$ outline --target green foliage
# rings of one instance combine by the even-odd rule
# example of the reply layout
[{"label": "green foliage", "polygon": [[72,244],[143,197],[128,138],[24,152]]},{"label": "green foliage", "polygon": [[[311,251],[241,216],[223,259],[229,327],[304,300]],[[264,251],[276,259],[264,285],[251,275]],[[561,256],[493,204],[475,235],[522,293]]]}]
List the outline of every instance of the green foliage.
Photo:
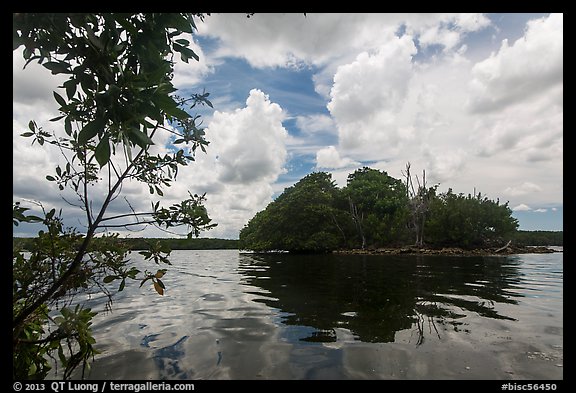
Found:
[{"label": "green foliage", "polygon": [[133,250],[145,250],[149,248],[148,243],[151,242],[156,242],[167,245],[165,246],[172,250],[206,250],[229,249],[238,249],[238,240],[209,238],[189,238],[185,239],[177,238],[133,238],[129,239],[124,239],[132,251]]},{"label": "green foliage", "polygon": [[467,248],[478,247],[502,243],[506,237],[513,235],[517,229],[518,224],[516,219],[511,216],[512,212],[507,203],[502,205],[478,194],[476,196],[459,194],[454,194],[451,189],[433,199],[430,205],[429,218],[426,223],[426,231],[429,237],[429,242],[436,245],[456,245]]},{"label": "green foliage", "polygon": [[[235,239],[205,238],[118,238],[117,241],[120,242],[131,251],[142,250],[150,251],[150,243],[159,243],[165,246],[169,250],[211,250],[234,249],[238,249],[239,240]],[[33,249],[34,238],[13,237],[13,241],[14,247],[23,250],[29,250]],[[99,236],[93,239],[92,244],[96,244],[102,240]]]},{"label": "green foliage", "polygon": [[[81,364],[84,368],[88,367],[87,360],[96,353],[90,327],[90,320],[96,314],[78,305],[73,309],[59,306],[72,302],[76,294],[103,292],[108,296],[111,304],[111,294],[99,284],[100,277],[111,274],[124,280],[128,277],[134,278],[137,270],[125,266],[125,258],[128,251],[115,235],[104,236],[98,244],[92,244],[84,255],[86,261],[80,266],[67,274],[69,268],[76,256],[84,237],[71,229],[64,229],[61,218],[53,209],[44,213],[45,217],[43,223],[46,229],[39,232],[36,238],[31,239],[26,256],[20,245],[15,242],[13,248],[13,316],[18,316],[38,302],[41,306],[35,307],[23,323],[14,326],[13,337],[13,354],[14,358],[13,377],[19,379],[43,379],[51,368],[46,357],[57,351],[61,365],[64,369],[63,377],[68,378],[73,370]],[[43,296],[54,287],[58,289],[47,299],[43,301]],[[50,317],[52,309],[59,309],[61,316]],[[58,281],[66,275],[67,279],[57,286]],[[28,217],[24,217],[20,222],[27,221]]]},{"label": "green foliage", "polygon": [[342,191],[350,206],[356,210],[356,216],[357,226],[362,225],[366,243],[371,246],[377,244],[384,245],[393,243],[406,234],[406,228],[405,223],[408,201],[404,184],[399,180],[389,176],[386,172],[364,167],[349,175],[347,185]]},{"label": "green foliage", "polygon": [[[20,378],[45,378],[50,367],[47,359],[57,354],[66,379],[78,365],[88,366],[87,360],[95,354],[89,321],[95,314],[79,305],[73,309],[65,306],[72,303],[77,293],[103,292],[113,300],[106,284],[119,280],[118,291],[123,290],[128,279],[150,282],[161,296],[165,288],[161,278],[166,271],[142,272],[129,266],[128,247],[108,230],[133,226],[155,225],[166,230],[180,226],[187,227],[189,238],[214,227],[204,206],[205,196],[192,195],[186,200],[166,208],[152,202],[152,211],[136,212],[126,198],[127,213],[114,215],[107,214],[109,204],[120,195],[124,181],[136,181],[147,185],[150,193],[160,196],[176,179],[179,168],[193,162],[197,147],[204,151],[208,144],[199,117],[186,112],[198,105],[213,106],[206,91],[186,98],[179,97],[172,82],[175,55],[185,62],[198,58],[187,39],[196,29],[194,18],[203,19],[205,15],[185,13],[14,13],[13,18],[13,50],[22,47],[26,65],[35,60],[52,73],[67,78],[52,95],[58,105],[59,115],[50,120],[63,126],[49,134],[32,119],[22,136],[43,147],[54,147],[60,151],[65,161],[44,177],[61,191],[68,187],[78,199],[71,207],[83,211],[85,233],[64,227],[61,217],[54,209],[47,212],[39,201],[44,216],[30,215],[17,201],[13,206],[13,224],[41,222],[45,227],[29,245],[26,254],[16,241],[13,246],[13,319],[14,376]],[[163,155],[151,155],[150,148],[161,131],[171,133],[175,144],[185,146]],[[146,259],[167,263],[169,251],[165,246],[152,243],[144,255]],[[93,196],[91,186],[103,179],[108,193]],[[92,242],[97,233],[102,233],[97,242]],[[49,317],[59,311],[61,317]]]},{"label": "green foliage", "polygon": [[[99,352],[92,346],[96,342],[92,336],[91,321],[96,314],[89,309],[77,306],[73,309],[64,307],[59,310],[60,314],[50,318],[47,306],[39,307],[18,333],[17,339],[13,348],[13,379],[43,379],[51,368],[48,358],[53,352],[57,352],[63,371],[63,375],[65,379],[69,378],[73,370],[82,365],[83,371],[89,369],[88,359]],[[44,331],[48,327],[49,331]]]},{"label": "green foliage", "polygon": [[523,246],[563,246],[563,231],[530,231],[518,230],[512,238],[513,244]]},{"label": "green foliage", "polygon": [[334,223],[336,219],[333,205],[337,190],[329,174],[322,172],[318,172],[307,175],[293,186],[288,188],[273,202],[263,211],[258,213],[240,232],[240,248],[249,249],[257,251],[286,250],[293,252],[325,252],[335,249],[341,242],[340,234]]},{"label": "green foliage", "polygon": [[[420,186],[417,193],[410,199],[405,183],[390,176],[385,172],[365,167],[349,175],[346,187],[339,189],[335,187],[329,174],[321,172],[308,175],[293,186],[288,188],[264,210],[256,214],[240,232],[240,248],[256,251],[325,252],[340,248],[357,248],[405,245],[411,240],[414,220],[418,219],[418,235],[422,240],[422,233],[426,233],[425,244],[434,247],[450,246],[467,248],[474,247],[488,247],[499,244],[516,232],[518,222],[511,216],[512,210],[505,204],[490,200],[480,195],[472,196],[455,195],[452,191],[437,195],[437,186],[427,188]],[[423,206],[423,210],[414,212],[414,206]]]}]

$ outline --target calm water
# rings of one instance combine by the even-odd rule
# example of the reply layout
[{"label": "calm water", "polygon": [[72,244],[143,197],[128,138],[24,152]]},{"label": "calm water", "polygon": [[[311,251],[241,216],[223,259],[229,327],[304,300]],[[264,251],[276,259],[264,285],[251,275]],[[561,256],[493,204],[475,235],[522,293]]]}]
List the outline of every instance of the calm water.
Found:
[{"label": "calm water", "polygon": [[[112,314],[101,312],[92,327],[101,353],[92,365],[90,379],[508,379],[563,379],[563,253],[532,254],[504,257],[377,256],[306,256],[241,254],[235,250],[213,251],[172,251],[172,265],[163,280],[168,290],[162,298],[146,283],[141,289],[135,281],[116,296]],[[104,299],[91,299],[94,310],[103,310]],[[154,263],[146,265],[134,254],[139,266],[155,271]]]}]

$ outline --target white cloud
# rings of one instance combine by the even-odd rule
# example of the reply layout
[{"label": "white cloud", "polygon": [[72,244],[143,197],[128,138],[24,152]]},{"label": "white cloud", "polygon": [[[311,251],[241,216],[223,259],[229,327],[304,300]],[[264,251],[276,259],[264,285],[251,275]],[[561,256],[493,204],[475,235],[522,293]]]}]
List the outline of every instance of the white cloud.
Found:
[{"label": "white cloud", "polygon": [[466,13],[462,14],[455,14],[455,23],[460,30],[464,32],[472,32],[480,30],[485,28],[491,25],[491,21],[485,15],[476,13]]},{"label": "white cloud", "polygon": [[198,26],[200,34],[219,39],[219,45],[214,54],[218,57],[232,56],[245,58],[254,67],[299,66],[306,64],[321,66],[348,54],[352,47],[357,54],[359,48],[372,48],[384,32],[395,28],[396,23],[390,24],[382,22],[393,20],[397,21],[401,19],[398,15],[376,14],[339,14],[335,13],[323,14],[275,14],[257,13],[248,19],[245,14],[213,14]]},{"label": "white cloud", "polygon": [[217,60],[209,58],[195,40],[187,33],[188,38],[184,35],[181,37],[189,40],[190,44],[189,48],[194,51],[199,58],[199,62],[194,59],[189,59],[187,63],[182,61],[179,56],[175,56],[174,76],[172,83],[180,89],[196,85],[208,74],[214,72],[214,67],[219,63]]},{"label": "white cloud", "polygon": [[423,154],[426,161],[425,169],[435,182],[445,183],[449,184],[454,179],[458,177],[460,173],[462,173],[465,168],[468,157],[467,153],[463,148],[439,150],[424,149]]},{"label": "white cloud", "polygon": [[224,182],[248,184],[262,180],[274,181],[283,168],[287,153],[285,147],[287,132],[282,125],[284,113],[278,104],[270,102],[268,96],[259,90],[253,88],[246,102],[246,107],[231,113],[215,112],[207,130],[212,142],[210,149],[218,156],[216,165],[219,169],[218,179]]},{"label": "white cloud", "polygon": [[543,189],[539,186],[531,182],[524,182],[516,186],[508,187],[504,189],[503,194],[510,196],[519,196],[539,192]]},{"label": "white cloud", "polygon": [[296,117],[296,124],[298,128],[307,134],[326,133],[336,133],[334,120],[330,116],[323,114],[311,114],[313,115],[299,116]]},{"label": "white cloud", "polygon": [[532,211],[532,208],[525,204],[520,204],[512,208],[513,211]]},{"label": "white cloud", "polygon": [[436,44],[441,45],[447,50],[451,49],[457,45],[460,41],[460,34],[456,31],[450,30],[441,26],[433,26],[426,30],[420,35],[419,40],[420,44],[424,47]]},{"label": "white cloud", "polygon": [[16,112],[23,106],[35,109],[31,112],[37,115],[39,112],[44,111],[55,113],[58,107],[53,97],[53,91],[67,79],[60,75],[52,75],[50,71],[35,61],[30,62],[24,70],[25,61],[23,58],[23,48],[18,48],[13,53],[13,99],[14,111]]},{"label": "white cloud", "polygon": [[409,36],[398,37],[390,36],[376,53],[361,52],[353,62],[339,67],[334,77],[334,83],[330,93],[331,99],[327,106],[338,127],[341,148],[345,150],[356,150],[369,151],[374,147],[379,150],[395,148],[404,137],[396,125],[396,116],[403,106],[408,90],[408,84],[413,73],[411,60],[416,51],[413,41]]},{"label": "white cloud", "polygon": [[497,53],[493,53],[489,58],[476,64],[472,70],[473,80],[469,83],[472,94],[469,106],[471,111],[479,113],[489,112],[527,100],[555,86],[562,84],[563,78],[563,14],[552,14],[548,17],[529,21],[525,35],[516,41],[510,46],[507,40],[503,40],[502,44]]},{"label": "white cloud", "polygon": [[490,25],[490,21],[485,15],[475,14],[414,13],[410,14],[388,13],[308,13],[305,17],[302,13],[275,14],[257,13],[248,19],[245,14],[213,14],[198,26],[201,35],[217,39],[219,44],[213,55],[220,57],[243,57],[254,67],[299,66],[304,64],[325,67],[349,63],[361,52],[375,50],[403,25],[406,34],[416,37],[425,36],[423,40],[427,43],[445,45],[451,48],[462,40],[467,33],[485,28]]},{"label": "white cloud", "polygon": [[550,90],[548,94],[544,94],[540,97],[536,97],[532,102],[512,107],[505,107],[491,113],[479,115],[474,126],[474,132],[471,136],[471,142],[476,146],[477,154],[484,156],[492,156],[499,153],[510,154],[513,150],[515,158],[531,162],[557,159],[562,156],[563,124],[563,108],[555,103],[555,94],[561,94],[564,87],[560,86]]},{"label": "white cloud", "polygon": [[[398,50],[397,55],[387,58],[377,51],[363,53],[350,63],[339,67],[335,75],[328,107],[336,122],[339,132],[338,154],[356,160],[378,160],[373,166],[387,171],[398,178],[409,160],[415,168],[425,169],[429,184],[441,183],[441,191],[451,187],[456,192],[471,192],[475,189],[492,198],[510,197],[514,203],[519,204],[518,198],[535,203],[545,200],[561,203],[562,185],[546,174],[557,174],[562,172],[562,136],[563,132],[562,83],[553,82],[553,86],[543,89],[543,94],[535,94],[521,105],[504,106],[487,113],[471,113],[466,105],[470,97],[476,97],[468,84],[477,69],[465,56],[466,51],[452,52],[448,51],[428,62],[411,60],[414,52]],[[520,195],[521,188],[513,188],[512,184],[521,184],[527,173],[532,174],[523,186],[527,190],[530,184],[538,184],[542,189]],[[455,30],[463,34],[475,28],[472,19],[461,23]],[[531,42],[534,38],[535,27],[546,20],[530,24],[523,39]],[[516,59],[519,64],[530,59],[533,52],[517,53],[526,60]],[[400,47],[399,38],[386,43]],[[416,37],[425,30],[409,30]],[[478,19],[477,29],[488,24]],[[440,23],[438,32],[448,25]],[[411,43],[411,38],[406,35],[402,38]],[[326,154],[326,161],[333,156]],[[323,153],[334,153],[328,149]]]},{"label": "white cloud", "polygon": [[334,146],[330,146],[320,149],[316,154],[316,167],[319,169],[336,169],[340,168],[356,166],[360,165],[358,162],[354,161],[349,158],[342,158],[339,153]]},{"label": "white cloud", "polygon": [[268,95],[257,89],[252,89],[243,107],[227,112],[216,111],[206,129],[206,138],[210,143],[205,154],[201,152],[197,153],[196,161],[186,168],[181,170],[172,194],[181,197],[188,189],[197,194],[207,193],[206,207],[212,220],[219,226],[204,236],[235,238],[244,224],[271,201],[274,193],[273,185],[281,174],[285,172],[287,132],[282,125],[285,115],[281,107],[269,99]]},{"label": "white cloud", "polygon": [[[434,45],[441,45],[443,52],[449,52],[460,44],[468,33],[483,29],[491,25],[490,21],[484,14],[471,13],[466,14],[434,14],[435,18],[424,23],[410,23],[408,28],[409,34],[413,35],[417,38],[420,45],[424,48]],[[409,19],[413,19],[412,14]]]}]

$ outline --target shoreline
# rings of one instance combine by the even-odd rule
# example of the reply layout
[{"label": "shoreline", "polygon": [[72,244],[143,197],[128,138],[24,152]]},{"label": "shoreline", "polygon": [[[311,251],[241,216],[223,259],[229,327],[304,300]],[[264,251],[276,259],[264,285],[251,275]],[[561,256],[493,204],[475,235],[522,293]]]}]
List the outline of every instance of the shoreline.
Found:
[{"label": "shoreline", "polygon": [[496,256],[520,254],[541,254],[563,252],[546,246],[509,246],[504,249],[491,248],[471,249],[466,249],[454,247],[433,248],[410,246],[404,247],[395,247],[371,249],[345,249],[332,251],[333,254],[344,255],[439,255],[448,256],[452,255],[457,256]]}]

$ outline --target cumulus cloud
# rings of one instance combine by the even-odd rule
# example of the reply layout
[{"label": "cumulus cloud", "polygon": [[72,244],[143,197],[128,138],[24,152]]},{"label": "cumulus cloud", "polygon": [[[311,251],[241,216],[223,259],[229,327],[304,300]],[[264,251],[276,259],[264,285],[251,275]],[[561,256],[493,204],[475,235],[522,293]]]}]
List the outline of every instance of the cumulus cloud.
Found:
[{"label": "cumulus cloud", "polygon": [[224,182],[249,184],[264,179],[272,182],[282,170],[286,157],[285,143],[288,133],[282,125],[284,113],[278,104],[270,102],[269,97],[260,90],[252,89],[246,101],[246,106],[231,113],[216,111],[208,127],[207,132],[210,136],[212,143],[210,147],[217,155],[218,179]]},{"label": "cumulus cloud", "polygon": [[[474,123],[469,138],[469,145],[473,147],[471,152],[479,158],[499,162],[502,166],[516,167],[518,172],[510,177],[510,183],[515,184],[518,176],[529,168],[532,173],[531,180],[516,186],[505,186],[503,193],[513,198],[520,196],[524,198],[546,198],[557,192],[561,195],[561,182],[551,182],[546,173],[561,173],[563,152],[563,15],[552,14],[547,17],[529,21],[523,36],[510,45],[504,40],[499,51],[474,65],[471,71],[472,80],[469,85],[469,98],[466,106]],[[534,189],[534,178],[540,189]]]},{"label": "cumulus cloud", "polygon": [[245,14],[213,14],[198,26],[200,35],[216,39],[220,42],[213,54],[217,57],[242,57],[255,67],[297,66],[310,65],[330,68],[333,75],[332,66],[350,63],[359,52],[376,50],[393,34],[401,28],[409,35],[420,38],[421,44],[432,44],[443,45],[450,49],[460,42],[467,33],[480,30],[490,25],[490,21],[484,14],[460,14],[438,13],[405,14],[393,13],[327,13],[323,14],[309,13],[305,16],[301,13],[275,14],[258,13],[247,19]]},{"label": "cumulus cloud", "polygon": [[[209,232],[203,233],[204,237],[237,238],[239,230],[260,210],[270,202],[274,193],[273,184],[283,172],[287,154],[286,147],[287,133],[282,124],[285,114],[278,104],[270,101],[269,96],[257,89],[252,89],[249,94],[243,107],[228,111],[216,111],[208,122],[206,129],[206,138],[210,143],[205,154],[198,150],[194,161],[187,166],[179,169],[178,179],[171,187],[166,189],[160,204],[166,206],[186,198],[188,191],[198,194],[206,194],[207,200],[205,204],[210,217],[218,226]],[[144,206],[150,203],[146,190],[142,188],[140,200]],[[150,229],[145,232],[145,236],[168,236],[168,234]],[[158,140],[156,149],[167,149],[169,144],[167,140]]]},{"label": "cumulus cloud", "polygon": [[458,148],[459,149],[439,150],[424,149],[423,154],[426,163],[426,167],[428,174],[432,174],[434,180],[443,183],[455,178],[462,172],[466,165],[467,159],[467,153],[464,149]]},{"label": "cumulus cloud", "polygon": [[520,204],[512,208],[513,211],[532,211],[532,208],[525,204]]},{"label": "cumulus cloud", "polygon": [[35,114],[41,111],[53,111],[58,109],[53,97],[53,91],[67,79],[60,75],[52,75],[50,71],[35,61],[30,62],[24,70],[25,61],[23,57],[23,48],[18,48],[13,53],[13,103],[16,111],[22,106],[35,108]]},{"label": "cumulus cloud", "polygon": [[296,124],[299,129],[308,134],[325,133],[335,133],[335,125],[334,120],[330,116],[323,114],[310,114],[312,115],[298,116],[296,118]]},{"label": "cumulus cloud", "polygon": [[489,18],[487,18],[484,14],[474,13],[464,13],[460,14],[456,14],[454,17],[455,24],[460,31],[467,32],[472,32],[480,30],[486,28],[492,24]]},{"label": "cumulus cloud", "polygon": [[211,218],[219,226],[205,236],[233,238],[238,237],[238,232],[256,212],[264,208],[272,199],[274,192],[273,185],[281,174],[285,172],[287,153],[286,145],[288,134],[282,123],[285,118],[285,112],[277,103],[271,102],[268,95],[257,89],[252,89],[247,98],[244,107],[225,112],[216,111],[206,128],[206,137],[210,142],[206,153],[197,153],[196,161],[186,168],[180,171],[179,180],[174,186],[173,195],[185,195],[187,190],[198,194],[206,193],[207,199],[206,205]]},{"label": "cumulus cloud", "polygon": [[470,83],[471,96],[469,107],[472,112],[481,113],[489,112],[527,100],[562,83],[563,79],[563,14],[552,14],[548,17],[534,20],[528,22],[525,35],[510,45],[506,39],[502,42],[500,49],[488,58],[476,64],[472,70],[473,79]]},{"label": "cumulus cloud", "polygon": [[316,154],[316,167],[319,169],[336,169],[340,168],[356,166],[361,164],[349,158],[342,158],[337,150],[335,146],[330,146],[320,149]]},{"label": "cumulus cloud", "polygon": [[485,15],[476,13],[466,13],[464,14],[432,14],[431,20],[421,21],[410,18],[407,24],[407,29],[408,33],[416,37],[420,46],[424,48],[435,45],[439,45],[444,52],[449,52],[457,47],[462,41],[468,33],[483,29],[491,25],[491,22]]},{"label": "cumulus cloud", "polygon": [[460,34],[456,31],[450,30],[441,26],[435,26],[426,30],[420,35],[419,39],[419,43],[424,47],[436,44],[441,45],[447,50],[451,49],[455,46],[460,42]]},{"label": "cumulus cloud", "polygon": [[508,187],[502,192],[506,195],[511,196],[519,196],[537,192],[539,192],[543,189],[539,186],[531,182],[524,182],[516,186]]},{"label": "cumulus cloud", "polygon": [[354,62],[339,67],[334,77],[334,83],[330,93],[331,99],[327,107],[337,123],[341,148],[350,150],[365,149],[375,145],[380,149],[387,149],[396,146],[402,138],[395,123],[397,114],[401,109],[407,95],[408,83],[413,74],[411,60],[416,51],[412,38],[405,36],[401,37],[391,36],[375,53],[361,52]]},{"label": "cumulus cloud", "polygon": [[[349,53],[351,48],[370,48],[374,47],[379,40],[379,36],[387,30],[394,29],[394,24],[381,23],[390,19],[398,20],[399,16],[382,14],[340,14],[336,13],[322,14],[274,14],[258,13],[247,19],[245,14],[213,14],[204,23],[198,26],[201,35],[220,40],[218,48],[213,54],[218,57],[240,56],[256,67],[292,66],[313,65],[322,66]],[[346,25],[345,29],[339,28]]]}]

